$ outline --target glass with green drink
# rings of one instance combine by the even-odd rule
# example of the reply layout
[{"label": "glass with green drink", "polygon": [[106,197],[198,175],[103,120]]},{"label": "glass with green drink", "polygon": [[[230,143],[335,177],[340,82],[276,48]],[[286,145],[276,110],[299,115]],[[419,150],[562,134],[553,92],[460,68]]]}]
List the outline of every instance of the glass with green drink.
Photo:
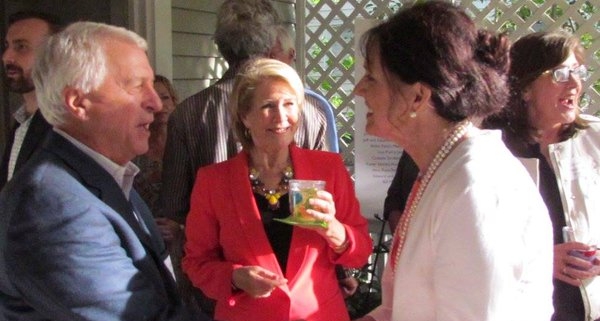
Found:
[{"label": "glass with green drink", "polygon": [[291,179],[289,182],[289,191],[288,189],[291,215],[284,219],[275,219],[285,223],[296,225],[309,225],[326,227],[327,223],[321,220],[317,220],[306,212],[309,209],[313,209],[309,202],[310,199],[316,196],[317,191],[325,189],[325,181],[319,180],[305,180]]}]

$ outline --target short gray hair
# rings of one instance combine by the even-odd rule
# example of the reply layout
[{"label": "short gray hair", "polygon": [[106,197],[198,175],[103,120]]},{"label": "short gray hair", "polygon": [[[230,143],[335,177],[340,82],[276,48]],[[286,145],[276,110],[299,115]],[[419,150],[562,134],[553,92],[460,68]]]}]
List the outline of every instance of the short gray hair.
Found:
[{"label": "short gray hair", "polygon": [[275,33],[277,41],[279,41],[281,48],[284,52],[289,53],[289,51],[293,49],[295,50],[295,45],[294,40],[290,32],[286,27],[286,26],[282,24],[279,24],[273,28],[273,32]]},{"label": "short gray hair", "polygon": [[271,30],[276,25],[280,23],[279,16],[271,4],[269,0],[226,0],[221,6],[217,14],[217,23],[214,38],[220,52],[230,65],[236,65],[250,58],[267,55],[275,43],[276,39]]},{"label": "short gray hair", "polygon": [[65,29],[49,38],[47,44],[38,54],[33,71],[33,77],[39,109],[48,122],[54,126],[64,124],[66,111],[64,104],[63,90],[68,86],[78,89],[84,93],[88,93],[98,88],[103,82],[107,73],[105,46],[112,39],[116,39],[134,44],[145,51],[147,50],[147,44],[145,40],[135,33],[124,28],[95,22],[77,22],[70,25]]}]

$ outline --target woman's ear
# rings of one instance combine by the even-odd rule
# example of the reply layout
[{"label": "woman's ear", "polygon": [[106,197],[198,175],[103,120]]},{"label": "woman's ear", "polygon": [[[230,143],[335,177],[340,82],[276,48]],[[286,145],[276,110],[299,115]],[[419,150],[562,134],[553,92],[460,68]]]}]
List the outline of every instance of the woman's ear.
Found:
[{"label": "woman's ear", "polygon": [[250,125],[250,123],[247,118],[247,115],[243,117],[239,116],[241,117],[239,118],[242,123],[246,128],[250,128],[249,123]]},{"label": "woman's ear", "polygon": [[431,97],[432,92],[430,88],[421,82],[418,82],[412,85],[414,93],[414,100],[413,98],[414,109],[415,113],[425,106],[429,106],[429,102]]},{"label": "woman's ear", "polygon": [[81,90],[73,88],[74,87],[67,86],[63,91],[64,104],[71,115],[79,119],[83,120],[87,118],[88,109],[90,105],[90,101],[86,97],[86,95],[81,92]]}]

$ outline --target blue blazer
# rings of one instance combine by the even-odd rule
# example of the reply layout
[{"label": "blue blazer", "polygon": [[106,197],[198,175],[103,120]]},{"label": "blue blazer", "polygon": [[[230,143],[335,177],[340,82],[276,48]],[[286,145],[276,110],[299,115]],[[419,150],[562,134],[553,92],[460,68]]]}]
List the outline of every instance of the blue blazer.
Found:
[{"label": "blue blazer", "polygon": [[[18,320],[191,320],[191,316],[178,296],[173,278],[162,262],[166,255],[165,247],[149,210],[136,192],[132,191],[129,202],[112,176],[93,160],[57,133],[50,132],[43,146],[8,184],[0,194],[0,295],[1,319]],[[202,317],[195,320],[206,320]]]}]

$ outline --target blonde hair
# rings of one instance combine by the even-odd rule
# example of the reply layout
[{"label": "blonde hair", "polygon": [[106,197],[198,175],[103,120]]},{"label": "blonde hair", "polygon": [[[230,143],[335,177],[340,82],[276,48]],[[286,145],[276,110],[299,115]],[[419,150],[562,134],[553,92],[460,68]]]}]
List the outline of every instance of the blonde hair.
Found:
[{"label": "blonde hair", "polygon": [[229,108],[231,115],[232,126],[235,134],[242,145],[244,149],[251,149],[254,145],[252,139],[247,133],[247,129],[242,120],[249,114],[257,87],[267,78],[282,80],[286,82],[295,92],[300,112],[304,103],[304,89],[302,81],[295,70],[290,66],[278,60],[265,58],[258,58],[251,60],[244,64],[240,72],[236,75],[233,90],[229,100]]},{"label": "blonde hair", "polygon": [[174,104],[175,105],[179,104],[179,99],[176,91],[170,80],[166,77],[162,75],[158,74],[155,74],[154,84],[159,83],[163,84],[169,93]]}]

